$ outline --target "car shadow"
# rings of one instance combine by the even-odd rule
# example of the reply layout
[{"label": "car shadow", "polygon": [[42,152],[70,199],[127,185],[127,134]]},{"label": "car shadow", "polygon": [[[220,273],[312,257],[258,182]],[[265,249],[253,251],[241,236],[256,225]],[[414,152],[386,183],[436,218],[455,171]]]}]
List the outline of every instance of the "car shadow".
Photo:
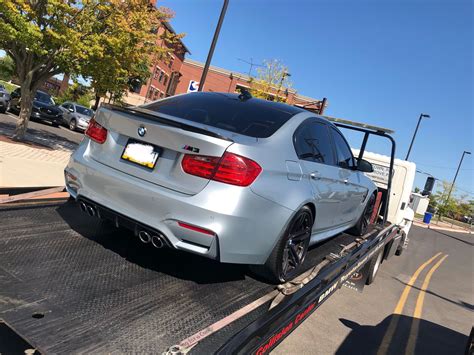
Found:
[{"label": "car shadow", "polygon": [[[351,329],[350,333],[344,340],[335,353],[339,355],[354,354],[377,354],[381,349],[383,354],[403,354],[407,353],[424,354],[462,354],[466,347],[468,340],[468,336],[443,326],[423,319],[413,318],[408,316],[392,314],[375,326],[369,325],[362,325],[347,319],[339,319],[345,326]],[[413,351],[409,351],[410,347]]]},{"label": "car shadow", "polygon": [[144,244],[130,231],[124,228],[116,228],[111,221],[102,221],[82,213],[75,201],[70,201],[58,207],[57,212],[70,227],[81,236],[97,243],[106,249],[119,255],[126,260],[141,267],[158,272],[167,274],[180,279],[193,281],[199,284],[208,284],[242,280],[249,276],[248,269],[245,265],[239,265],[222,263],[196,255],[168,248],[155,249],[151,244]]}]

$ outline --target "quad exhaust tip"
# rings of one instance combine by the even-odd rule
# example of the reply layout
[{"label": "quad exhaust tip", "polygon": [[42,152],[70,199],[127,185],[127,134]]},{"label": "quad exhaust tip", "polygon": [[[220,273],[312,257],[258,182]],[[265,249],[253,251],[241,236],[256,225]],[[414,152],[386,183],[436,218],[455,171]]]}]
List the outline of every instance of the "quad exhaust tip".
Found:
[{"label": "quad exhaust tip", "polygon": [[159,249],[163,247],[165,245],[161,236],[157,235],[153,235],[151,238],[151,242],[154,247]]},{"label": "quad exhaust tip", "polygon": [[94,207],[90,205],[88,205],[87,208],[87,212],[89,216],[94,217],[96,216],[96,211]]},{"label": "quad exhaust tip", "polygon": [[79,205],[82,212],[87,213],[87,206],[84,202],[80,202],[80,204]]},{"label": "quad exhaust tip", "polygon": [[88,214],[89,216],[94,217],[97,215],[97,212],[95,207],[82,201],[79,204],[81,211]]},{"label": "quad exhaust tip", "polygon": [[138,238],[139,236],[140,241],[146,244],[150,242],[152,239],[150,235],[147,231],[146,231],[143,230],[138,233]]}]

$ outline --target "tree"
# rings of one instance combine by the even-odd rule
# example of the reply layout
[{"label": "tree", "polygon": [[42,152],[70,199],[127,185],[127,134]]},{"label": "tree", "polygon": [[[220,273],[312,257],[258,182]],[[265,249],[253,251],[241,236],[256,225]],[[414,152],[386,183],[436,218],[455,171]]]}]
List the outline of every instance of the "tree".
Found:
[{"label": "tree", "polygon": [[[61,73],[89,76],[93,82],[102,83],[106,80],[106,75],[112,75],[111,79],[127,75],[135,64],[150,61],[154,54],[163,54],[167,49],[156,47],[156,35],[153,30],[168,17],[167,13],[152,6],[149,0],[85,0],[81,1],[43,0],[0,0],[0,46],[14,62],[16,66],[16,74],[21,84],[21,102],[19,119],[15,132],[14,138],[20,140],[24,138],[29,120],[33,98],[38,88],[51,76]],[[105,84],[97,87],[100,93],[105,90]]]},{"label": "tree", "polygon": [[414,189],[414,193],[419,193],[420,192],[420,188],[416,187]]},{"label": "tree", "polygon": [[290,75],[287,67],[278,60],[274,59],[275,60],[265,60],[262,67],[258,68],[256,78],[251,78],[251,84],[250,93],[255,97],[278,102],[286,102],[286,97],[285,93],[291,86],[291,82],[288,80]]},{"label": "tree", "polygon": [[13,60],[8,56],[3,56],[5,57],[0,58],[0,79],[7,81],[11,80],[14,74],[15,70],[15,64]]}]

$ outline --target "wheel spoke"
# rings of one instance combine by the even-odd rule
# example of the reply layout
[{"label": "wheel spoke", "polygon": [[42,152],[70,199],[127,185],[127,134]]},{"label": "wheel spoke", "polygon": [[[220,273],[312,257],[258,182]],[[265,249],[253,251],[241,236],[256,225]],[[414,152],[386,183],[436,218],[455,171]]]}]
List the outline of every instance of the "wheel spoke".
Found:
[{"label": "wheel spoke", "polygon": [[295,245],[294,244],[290,244],[289,248],[290,252],[290,258],[293,263],[293,264],[295,267],[299,265],[300,263],[300,257],[297,250]]},{"label": "wheel spoke", "polygon": [[290,235],[290,239],[294,241],[294,242],[298,242],[307,237],[309,230],[301,230],[299,231],[294,233]]}]

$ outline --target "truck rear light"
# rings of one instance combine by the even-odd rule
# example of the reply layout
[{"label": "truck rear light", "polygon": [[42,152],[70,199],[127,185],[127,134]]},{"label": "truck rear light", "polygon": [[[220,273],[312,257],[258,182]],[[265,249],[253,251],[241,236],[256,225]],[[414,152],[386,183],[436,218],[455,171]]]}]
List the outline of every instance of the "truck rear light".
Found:
[{"label": "truck rear light", "polygon": [[94,118],[90,118],[89,124],[86,130],[85,135],[92,139],[94,141],[100,144],[102,144],[106,141],[107,137],[107,129],[106,129],[98,123],[96,122]]},{"label": "truck rear light", "polygon": [[184,222],[178,221],[178,225],[183,228],[184,228],[197,232],[205,234],[214,236],[215,234],[213,231],[203,228],[189,224]]},{"label": "truck rear light", "polygon": [[259,164],[252,160],[236,154],[226,152],[221,158],[215,157],[186,154],[183,158],[182,163],[182,167],[185,172],[189,174],[217,181],[238,186],[249,186],[258,176],[262,170]]}]

